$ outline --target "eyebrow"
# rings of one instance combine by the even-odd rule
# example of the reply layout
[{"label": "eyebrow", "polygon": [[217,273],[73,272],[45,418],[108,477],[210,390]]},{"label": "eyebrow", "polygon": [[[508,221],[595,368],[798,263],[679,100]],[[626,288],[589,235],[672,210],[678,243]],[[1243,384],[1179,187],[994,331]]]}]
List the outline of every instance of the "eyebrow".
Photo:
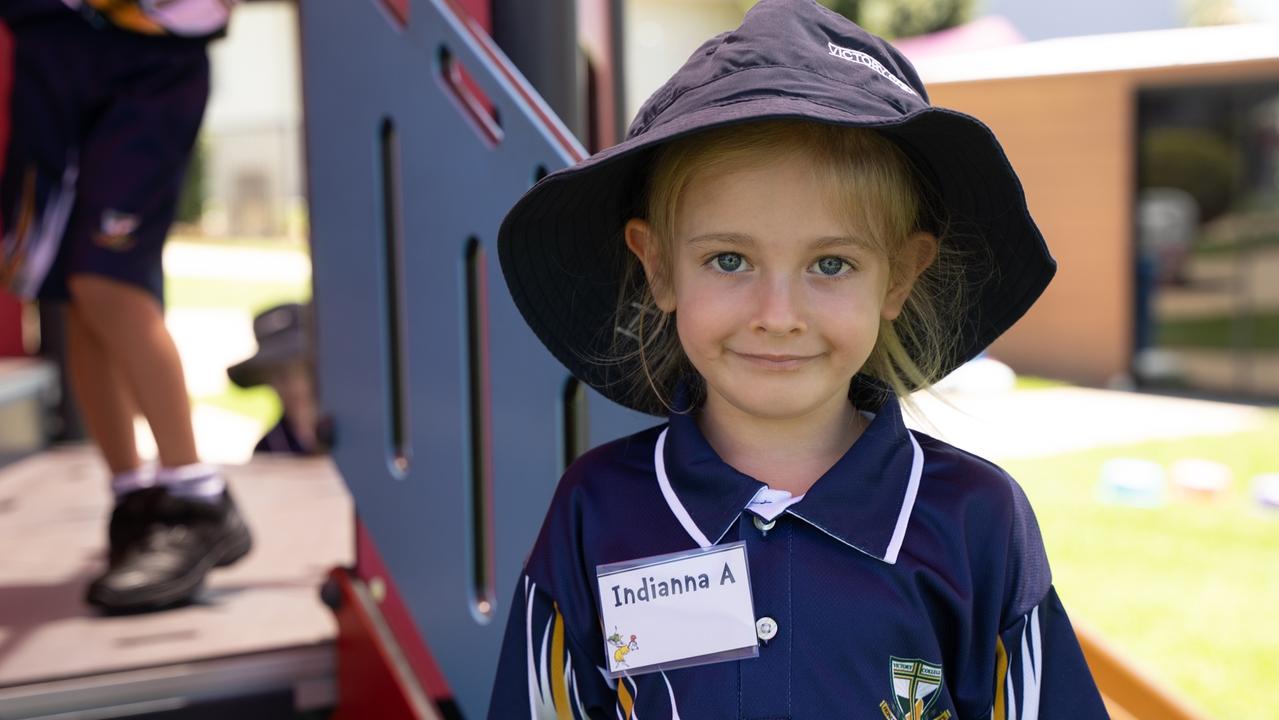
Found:
[{"label": "eyebrow", "polygon": [[[713,232],[697,236],[687,241],[689,245],[725,244],[738,247],[753,247],[756,241],[752,236],[742,233],[723,233]],[[815,239],[809,243],[812,250],[827,250],[843,248],[856,248],[869,249],[874,248],[869,242],[859,237],[851,236],[824,236]]]}]

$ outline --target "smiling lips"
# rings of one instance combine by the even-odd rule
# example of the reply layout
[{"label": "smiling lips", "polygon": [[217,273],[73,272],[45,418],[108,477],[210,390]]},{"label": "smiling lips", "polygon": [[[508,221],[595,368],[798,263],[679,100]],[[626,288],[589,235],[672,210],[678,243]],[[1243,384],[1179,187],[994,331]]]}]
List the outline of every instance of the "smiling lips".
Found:
[{"label": "smiling lips", "polygon": [[816,359],[819,355],[772,354],[764,353],[745,353],[730,350],[729,352],[745,360],[752,365],[768,370],[786,370],[797,369],[809,361]]}]

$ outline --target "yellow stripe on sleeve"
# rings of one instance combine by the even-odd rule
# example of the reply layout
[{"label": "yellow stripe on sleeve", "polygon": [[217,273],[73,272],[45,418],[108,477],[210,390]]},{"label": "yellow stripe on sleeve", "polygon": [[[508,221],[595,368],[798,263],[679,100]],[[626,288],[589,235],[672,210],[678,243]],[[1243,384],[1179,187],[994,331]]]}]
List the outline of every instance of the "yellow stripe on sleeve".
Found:
[{"label": "yellow stripe on sleeve", "polygon": [[565,671],[566,660],[564,642],[564,621],[556,603],[551,643],[550,664],[550,680],[553,703],[556,710],[557,720],[573,720]]},{"label": "yellow stripe on sleeve", "polygon": [[1005,720],[1006,716],[1005,678],[1008,667],[1006,651],[1001,638],[997,636],[996,655],[996,692],[992,716],[992,720]]},{"label": "yellow stripe on sleeve", "polygon": [[632,717],[633,706],[634,702],[629,689],[627,686],[626,678],[622,677],[617,680],[618,699],[623,711],[623,716],[626,720],[630,720]]}]

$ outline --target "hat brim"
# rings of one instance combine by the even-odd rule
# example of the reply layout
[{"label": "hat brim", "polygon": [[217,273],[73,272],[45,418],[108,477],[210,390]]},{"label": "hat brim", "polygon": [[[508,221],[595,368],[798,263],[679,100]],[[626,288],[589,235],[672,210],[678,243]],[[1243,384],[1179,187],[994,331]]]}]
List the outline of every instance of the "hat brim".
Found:
[{"label": "hat brim", "polygon": [[713,106],[675,117],[571,167],[547,176],[518,201],[502,222],[498,243],[500,263],[513,300],[539,339],[570,372],[614,402],[649,414],[664,415],[666,410],[656,398],[633,398],[631,380],[640,369],[636,363],[600,361],[614,356],[614,324],[627,251],[620,230],[635,213],[647,159],[657,146],[684,135],[743,122],[789,118],[876,129],[897,143],[930,181],[958,242],[971,252],[965,268],[969,307],[954,354],[942,360],[946,373],[978,354],[1024,314],[1051,281],[1056,265],[1028,211],[1023,189],[994,134],[976,118],[949,109],[929,107],[896,119],[860,116],[798,97],[771,97]]},{"label": "hat brim", "polygon": [[249,388],[270,383],[272,371],[289,363],[304,361],[307,355],[305,340],[301,332],[295,332],[261,345],[256,355],[227,368],[228,379],[241,388]]}]

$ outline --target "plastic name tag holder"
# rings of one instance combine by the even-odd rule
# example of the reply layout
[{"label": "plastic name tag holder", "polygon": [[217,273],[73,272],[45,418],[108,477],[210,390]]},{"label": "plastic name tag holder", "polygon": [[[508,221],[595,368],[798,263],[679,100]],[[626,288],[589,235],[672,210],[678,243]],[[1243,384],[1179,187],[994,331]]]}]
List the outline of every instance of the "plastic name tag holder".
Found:
[{"label": "plastic name tag holder", "polygon": [[609,678],[632,676],[664,670],[756,657],[759,653],[745,544],[738,542],[597,566],[597,580]]}]

